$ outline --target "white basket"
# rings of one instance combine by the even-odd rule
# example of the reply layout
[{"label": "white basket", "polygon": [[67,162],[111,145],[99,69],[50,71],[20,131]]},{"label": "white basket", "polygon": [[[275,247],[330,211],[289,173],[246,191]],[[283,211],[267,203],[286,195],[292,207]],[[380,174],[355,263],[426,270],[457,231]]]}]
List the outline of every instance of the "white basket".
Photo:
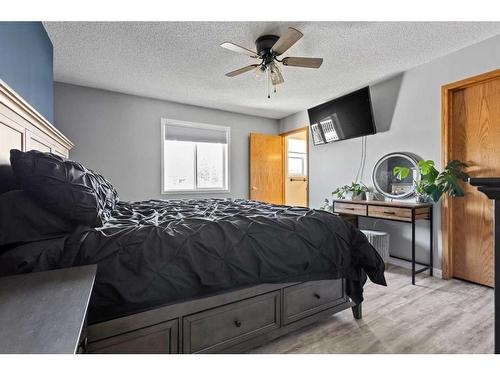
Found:
[{"label": "white basket", "polygon": [[379,231],[367,230],[360,230],[364,233],[368,240],[377,251],[382,258],[385,263],[389,260],[389,239],[390,237],[388,233]]}]

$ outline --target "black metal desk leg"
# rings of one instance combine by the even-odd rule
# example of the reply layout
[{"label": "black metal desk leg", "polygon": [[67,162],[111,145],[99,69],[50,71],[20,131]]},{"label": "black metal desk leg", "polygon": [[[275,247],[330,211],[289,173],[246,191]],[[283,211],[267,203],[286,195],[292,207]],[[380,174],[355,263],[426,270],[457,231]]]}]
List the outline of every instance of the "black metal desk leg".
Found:
[{"label": "black metal desk leg", "polygon": [[415,209],[412,209],[412,285],[415,285]]},{"label": "black metal desk leg", "polygon": [[430,209],[430,263],[429,261],[430,267],[430,276],[433,276],[433,206],[431,206]]}]

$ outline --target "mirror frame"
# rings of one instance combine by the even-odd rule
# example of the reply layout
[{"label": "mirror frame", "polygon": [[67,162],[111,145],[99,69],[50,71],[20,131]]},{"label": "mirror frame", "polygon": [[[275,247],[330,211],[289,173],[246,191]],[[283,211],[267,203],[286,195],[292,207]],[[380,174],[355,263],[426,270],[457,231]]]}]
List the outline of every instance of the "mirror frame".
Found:
[{"label": "mirror frame", "polygon": [[412,188],[407,194],[401,195],[395,195],[388,193],[381,189],[377,182],[375,174],[378,168],[382,163],[390,158],[395,157],[399,157],[403,158],[407,160],[412,164],[413,164],[417,173],[417,182],[420,178],[420,172],[418,166],[418,162],[423,159],[413,154],[406,152],[394,152],[385,155],[378,160],[374,167],[372,171],[372,181],[375,188],[377,192],[381,194],[385,197],[393,199],[403,199],[412,197],[415,193],[416,187],[414,182]]}]

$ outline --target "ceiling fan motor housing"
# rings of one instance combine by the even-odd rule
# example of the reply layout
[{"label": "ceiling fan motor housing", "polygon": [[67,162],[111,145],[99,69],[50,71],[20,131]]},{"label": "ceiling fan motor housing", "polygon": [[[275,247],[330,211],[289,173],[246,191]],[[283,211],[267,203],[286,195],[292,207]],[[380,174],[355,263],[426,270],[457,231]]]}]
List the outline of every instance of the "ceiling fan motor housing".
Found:
[{"label": "ceiling fan motor housing", "polygon": [[257,52],[257,53],[261,58],[268,59],[270,58],[272,62],[272,56],[271,49],[278,40],[280,36],[272,35],[264,35],[260,37],[255,41]]}]

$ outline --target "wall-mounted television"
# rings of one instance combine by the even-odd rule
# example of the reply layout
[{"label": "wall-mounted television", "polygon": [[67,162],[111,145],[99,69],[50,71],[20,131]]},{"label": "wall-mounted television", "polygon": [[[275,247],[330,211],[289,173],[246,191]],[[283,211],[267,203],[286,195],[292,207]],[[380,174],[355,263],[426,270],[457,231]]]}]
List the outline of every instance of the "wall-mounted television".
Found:
[{"label": "wall-mounted television", "polygon": [[369,135],[377,133],[374,120],[369,86],[317,106],[308,110],[313,143],[316,145]]}]

